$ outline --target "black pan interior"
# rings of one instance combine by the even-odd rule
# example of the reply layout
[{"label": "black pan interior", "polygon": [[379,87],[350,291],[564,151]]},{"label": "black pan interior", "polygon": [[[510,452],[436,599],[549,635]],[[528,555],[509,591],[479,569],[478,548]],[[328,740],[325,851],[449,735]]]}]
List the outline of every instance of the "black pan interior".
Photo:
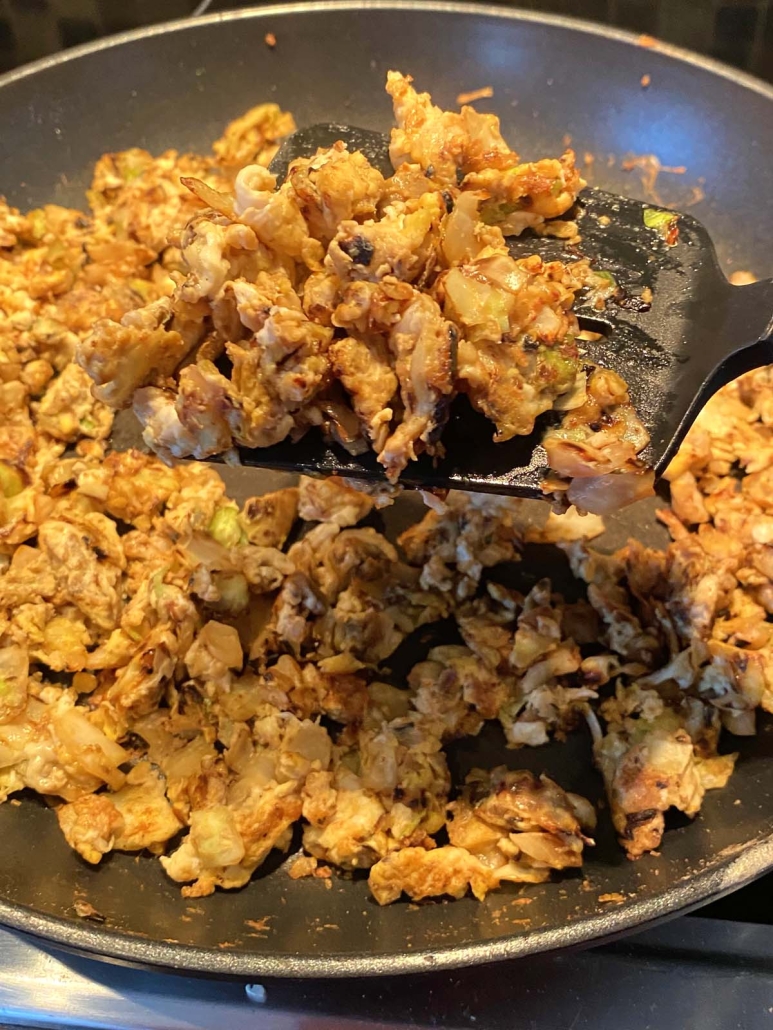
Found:
[{"label": "black pan interior", "polygon": [[[723,267],[773,275],[773,248],[760,206],[773,192],[773,91],[735,73],[639,44],[623,34],[496,9],[404,5],[318,4],[262,9],[132,34],[117,44],[101,44],[0,79],[0,191],[22,208],[50,201],[81,206],[92,163],[102,152],[127,147],[205,149],[227,121],[258,100],[271,99],[294,111],[299,125],[335,119],[386,131],[391,121],[382,81],[389,66],[409,72],[444,105],[453,105],[457,93],[491,84],[495,97],[478,106],[496,111],[517,148],[527,157],[558,152],[568,134],[579,153],[594,155],[588,178],[606,189],[646,198],[638,170],[624,171],[625,156],[656,154],[666,166],[686,166],[685,174],[661,173],[656,187],[662,201],[690,207],[715,238]],[[136,962],[221,974],[333,976],[397,972],[484,961],[597,939],[692,906],[739,885],[773,865],[772,733],[767,725],[756,738],[741,742],[742,759],[727,789],[709,794],[700,818],[667,833],[662,856],[627,863],[603,821],[584,873],[547,885],[493,894],[482,904],[469,900],[378,908],[362,880],[292,881],[270,861],[247,889],[186,903],[153,859],[113,854],[94,870],[67,849],[51,812],[37,799],[0,807],[3,860],[0,864],[0,921],[79,949]],[[455,772],[500,762],[552,772],[563,785],[598,798],[600,789],[584,735],[538,749],[506,752],[494,730],[457,746],[450,757]],[[618,546],[631,533],[652,544],[664,540],[648,504],[612,521],[605,545]],[[233,492],[253,493],[275,485],[268,473],[235,472]],[[511,574],[522,584],[551,566],[552,556],[540,550]],[[77,900],[90,902],[103,922],[78,920],[72,907]],[[573,589],[559,563],[555,570],[557,588]],[[269,30],[278,38],[273,51],[262,42]]]}]

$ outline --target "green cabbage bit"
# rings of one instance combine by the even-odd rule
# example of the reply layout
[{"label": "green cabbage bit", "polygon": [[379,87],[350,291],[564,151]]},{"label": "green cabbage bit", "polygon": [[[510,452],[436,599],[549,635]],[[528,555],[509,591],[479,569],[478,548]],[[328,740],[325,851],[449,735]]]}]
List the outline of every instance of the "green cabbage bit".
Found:
[{"label": "green cabbage bit", "polygon": [[481,205],[479,213],[480,220],[487,225],[496,225],[505,220],[508,216],[521,209],[523,205],[519,202],[511,203],[506,202],[498,203],[491,201],[486,201]]},{"label": "green cabbage bit", "polygon": [[148,155],[140,149],[133,148],[118,155],[116,163],[119,173],[125,182],[132,182],[141,176],[150,166],[152,162],[148,160]]},{"label": "green cabbage bit", "polygon": [[36,209],[29,212],[27,216],[31,231],[31,234],[34,240],[39,241],[43,238],[48,230],[48,227],[45,212],[41,209]]},{"label": "green cabbage bit", "polygon": [[164,595],[166,587],[164,580],[165,576],[169,570],[169,565],[165,565],[150,577],[150,586],[156,598],[160,598]]},{"label": "green cabbage bit", "polygon": [[642,215],[645,226],[658,232],[670,247],[677,243],[679,232],[678,223],[679,215],[671,211],[646,207]]},{"label": "green cabbage bit", "polygon": [[0,494],[6,498],[11,498],[19,494],[25,488],[24,479],[19,471],[6,463],[0,461]]},{"label": "green cabbage bit", "polygon": [[544,386],[548,386],[557,394],[562,393],[573,387],[577,373],[581,366],[579,359],[561,353],[560,347],[554,346],[541,345],[537,352],[537,373]]},{"label": "green cabbage bit", "polygon": [[234,505],[225,505],[216,510],[208,527],[208,533],[221,545],[230,549],[246,542],[246,537],[240,521],[238,508]]},{"label": "green cabbage bit", "polygon": [[594,270],[593,274],[597,277],[602,279],[613,288],[617,289],[617,283],[612,273],[606,270]]}]

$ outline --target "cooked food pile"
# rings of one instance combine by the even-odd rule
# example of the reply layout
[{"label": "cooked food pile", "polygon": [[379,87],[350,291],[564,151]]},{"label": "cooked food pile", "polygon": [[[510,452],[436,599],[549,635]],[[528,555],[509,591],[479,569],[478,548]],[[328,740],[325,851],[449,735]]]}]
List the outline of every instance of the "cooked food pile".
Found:
[{"label": "cooked food pile", "polygon": [[[569,150],[560,158],[523,163],[501,136],[498,117],[465,106],[459,114],[440,110],[403,75],[390,71],[387,84],[397,123],[389,150],[395,173],[386,180],[361,152],[350,153],[342,142],[292,163],[282,184],[264,165],[272,150],[260,140],[215,147],[216,166],[200,157],[179,160],[153,193],[138,156],[95,187],[95,196],[120,237],[157,245],[156,234],[175,240],[161,262],[167,274],[142,307],[122,316],[111,311],[77,344],[77,361],[95,382],[94,396],[114,409],[133,405],[150,448],[164,458],[229,454],[233,447],[262,448],[318,430],[355,455],[373,448],[392,483],[418,454],[442,455],[442,434],[453,400],[460,392],[495,425],[495,442],[533,433],[537,416],[554,409],[565,414],[544,440],[553,475],[545,490],[598,502],[600,477],[615,476],[610,492],[627,501],[651,492],[652,477],[636,457],[649,441],[620,376],[597,366],[572,309],[579,292],[602,305],[615,286],[584,259],[545,262],[536,254],[515,260],[505,240],[526,230],[576,239],[578,227],[565,216],[584,185]],[[152,221],[153,240],[124,218],[136,204],[150,206],[139,218]],[[290,117],[271,111],[270,141],[292,128]],[[166,190],[180,194],[179,173],[190,194],[168,209],[163,203]],[[230,132],[257,131],[250,117]]]},{"label": "cooked food pile", "polygon": [[[439,113],[400,76],[390,77],[400,122],[392,148],[411,162],[387,182],[340,148],[298,167],[275,194],[264,167],[293,121],[273,105],[263,105],[230,126],[210,157],[130,151],[106,155],[96,164],[88,214],[51,205],[23,214],[3,204],[0,213],[0,797],[29,788],[49,799],[68,843],[92,864],[114,849],[152,853],[189,898],[245,885],[273,849],[287,850],[296,826],[303,845],[289,875],[329,877],[332,870],[367,870],[376,901],[489,892],[504,882],[536,882],[581,863],[596,821],[594,807],[549,778],[520,770],[517,750],[588,728],[621,845],[632,859],[660,847],[669,808],[696,815],[706,790],[724,786],[735,763],[719,736],[754,733],[756,709],[773,710],[773,443],[773,379],[768,368],[744,377],[708,403],[669,471],[673,508],[661,513],[674,541],[662,552],[632,541],[612,556],[588,544],[604,528],[599,517],[551,513],[540,527],[520,500],[451,493],[392,541],[379,532],[379,510],[394,500],[395,490],[362,491],[337,479],[313,480],[234,504],[214,467],[193,463],[169,467],[155,455],[108,450],[114,406],[131,400],[149,413],[145,438],[165,454],[208,453],[230,446],[234,424],[258,436],[301,423],[315,405],[326,425],[349,426],[346,394],[355,400],[354,438],[365,432],[398,469],[438,421],[445,350],[458,316],[460,356],[499,302],[493,270],[510,261],[505,252],[474,250],[482,236],[498,245],[499,229],[470,215],[484,191],[509,228],[551,217],[577,187],[570,159],[517,167],[488,117]],[[522,426],[524,403],[551,403],[570,353],[568,307],[576,270],[527,264],[507,265],[518,286],[512,353],[560,356],[557,375],[534,390],[534,366],[513,361],[514,407],[469,373],[504,433]],[[588,597],[569,603],[544,579],[522,594],[505,574],[527,543],[564,549]],[[444,748],[496,721],[513,750],[511,767],[473,771],[464,783],[452,783]],[[464,237],[467,248],[432,295],[396,272]],[[402,642],[445,619],[456,629],[400,678],[390,664]],[[626,403],[610,374],[595,369],[588,378],[588,406],[596,383],[611,411]],[[324,380],[333,361],[345,390],[325,406],[309,384]],[[383,277],[356,272],[360,240],[372,243]],[[234,363],[229,385],[215,365],[224,347]],[[489,337],[463,367],[484,369]],[[451,195],[451,215],[437,212],[438,186]],[[482,153],[501,153],[501,163],[475,164]],[[307,258],[320,263],[298,290]],[[258,235],[274,225],[276,251]],[[95,392],[75,353],[102,384]],[[176,245],[167,230],[188,224]],[[201,210],[201,194],[221,208]],[[469,188],[454,184],[460,166]]]}]

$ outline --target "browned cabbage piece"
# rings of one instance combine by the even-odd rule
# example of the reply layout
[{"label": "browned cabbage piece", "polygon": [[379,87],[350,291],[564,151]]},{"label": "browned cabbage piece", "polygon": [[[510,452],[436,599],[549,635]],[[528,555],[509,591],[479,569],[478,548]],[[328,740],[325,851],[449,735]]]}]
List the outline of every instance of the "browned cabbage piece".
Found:
[{"label": "browned cabbage piece", "polygon": [[373,866],[369,875],[369,886],[379,904],[388,904],[404,893],[414,900],[443,895],[461,898],[469,889],[480,900],[503,882],[537,883],[549,879],[551,869],[559,870],[581,865],[584,844],[592,842],[582,832],[595,826],[595,811],[585,799],[567,793],[546,777],[537,778],[529,772],[508,770],[501,766],[487,774],[477,770],[470,774],[461,797],[449,805],[448,831],[450,844],[431,850],[415,847],[403,849],[386,856]]},{"label": "browned cabbage piece", "polygon": [[676,705],[668,705],[656,691],[643,688],[641,679],[627,687],[618,687],[616,697],[601,704],[601,713],[606,723],[606,732],[601,731],[594,719],[594,755],[605,782],[613,821],[621,844],[631,859],[660,847],[665,827],[665,814],[671,807],[693,817],[699,810],[706,790],[724,786],[731,775],[737,754],[717,754],[720,720],[719,713],[696,698],[686,697]]},{"label": "browned cabbage piece", "polygon": [[274,156],[282,138],[295,131],[296,126],[292,115],[273,103],[263,103],[255,106],[228,124],[222,136],[214,142],[212,147],[216,160],[224,169],[236,171],[248,164],[258,163],[267,166]]}]

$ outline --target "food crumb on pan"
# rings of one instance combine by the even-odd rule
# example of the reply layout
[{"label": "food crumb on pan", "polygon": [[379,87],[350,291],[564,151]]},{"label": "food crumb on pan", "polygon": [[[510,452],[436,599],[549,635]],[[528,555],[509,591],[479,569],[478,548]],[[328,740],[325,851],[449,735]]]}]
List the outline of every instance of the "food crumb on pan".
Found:
[{"label": "food crumb on pan", "polygon": [[299,855],[294,861],[288,870],[289,876],[293,879],[297,879],[314,876],[316,873],[318,862],[313,856]]},{"label": "food crumb on pan", "polygon": [[757,282],[757,277],[751,271],[738,269],[732,272],[729,277],[729,280],[732,285],[739,286],[748,285]]},{"label": "food crumb on pan", "polygon": [[492,86],[487,86],[467,92],[460,93],[456,98],[457,104],[461,106],[475,102],[476,100],[490,98],[494,96],[494,92]]},{"label": "food crumb on pan", "polygon": [[624,894],[617,892],[612,892],[610,893],[606,893],[599,895],[598,899],[599,903],[623,903],[626,899]]},{"label": "food crumb on pan", "polygon": [[640,84],[643,89],[647,89],[651,83],[651,76],[648,74],[643,74],[640,80]]},{"label": "food crumb on pan", "polygon": [[269,915],[257,920],[249,919],[244,920],[244,924],[253,930],[263,933],[270,931],[271,927],[268,925],[273,917]]},{"label": "food crumb on pan", "polygon": [[73,905],[76,915],[81,918],[90,920],[96,922],[101,923],[105,922],[106,917],[100,912],[90,903],[83,900],[79,899],[74,901]]},{"label": "food crumb on pan", "polygon": [[277,39],[274,33],[269,32],[264,35],[264,42],[268,47],[272,49],[276,47],[277,43]]},{"label": "food crumb on pan", "polygon": [[664,166],[655,154],[644,154],[638,155],[630,154],[621,162],[621,166],[624,171],[639,170],[641,177],[642,187],[647,198],[660,207],[665,206],[657,188],[658,177],[663,173],[678,175],[685,175],[687,170],[686,166]]}]

